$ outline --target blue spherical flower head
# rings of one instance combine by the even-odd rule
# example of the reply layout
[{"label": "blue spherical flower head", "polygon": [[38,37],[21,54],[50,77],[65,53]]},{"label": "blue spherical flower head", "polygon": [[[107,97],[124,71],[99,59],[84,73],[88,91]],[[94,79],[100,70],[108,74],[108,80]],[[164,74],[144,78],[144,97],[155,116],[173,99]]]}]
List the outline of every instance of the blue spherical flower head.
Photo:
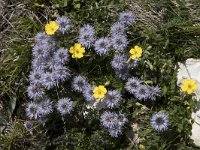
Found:
[{"label": "blue spherical flower head", "polygon": [[38,32],[35,37],[35,43],[37,43],[37,44],[44,40],[44,39],[48,37],[45,32]]},{"label": "blue spherical flower head", "polygon": [[44,94],[44,90],[42,85],[39,83],[35,84],[30,84],[27,89],[28,95],[31,99],[37,99],[41,98]]},{"label": "blue spherical flower head", "polygon": [[128,41],[125,35],[117,34],[119,35],[116,35],[112,36],[111,41],[112,48],[117,51],[124,51],[126,49],[128,42]]},{"label": "blue spherical flower head", "polygon": [[63,34],[68,32],[71,28],[72,24],[70,19],[66,16],[62,16],[61,18],[58,18],[57,17],[56,22],[59,26],[59,27],[58,31],[62,33]]},{"label": "blue spherical flower head", "polygon": [[47,66],[47,70],[57,70],[55,69],[60,68],[64,67],[64,64],[63,64],[59,61],[56,60],[55,57],[49,57],[49,60],[47,60],[48,64]]},{"label": "blue spherical flower head", "polygon": [[62,82],[69,78],[70,76],[70,72],[68,68],[62,67],[59,67],[55,68],[53,71],[52,69],[53,77],[56,81],[58,83],[61,81]]},{"label": "blue spherical flower head", "polygon": [[44,72],[42,69],[37,69],[33,70],[31,73],[30,71],[29,80],[32,85],[33,84],[37,84],[41,83],[41,79]]},{"label": "blue spherical flower head", "polygon": [[87,83],[86,77],[82,76],[79,75],[79,76],[74,77],[72,83],[72,87],[75,91],[79,92],[83,92],[84,89],[87,85],[88,87],[88,81]]},{"label": "blue spherical flower head", "polygon": [[50,51],[49,47],[45,47],[48,45],[42,44],[37,44],[33,47],[32,52],[32,53],[35,58],[41,59],[46,58],[50,55]]},{"label": "blue spherical flower head", "polygon": [[38,117],[37,121],[43,125],[44,126],[45,126],[45,122],[46,123],[48,119],[46,115],[41,115],[41,113],[39,117]]},{"label": "blue spherical flower head", "polygon": [[167,114],[163,112],[156,112],[158,113],[154,113],[151,118],[150,121],[151,126],[156,130],[159,131],[166,131],[168,128],[169,123],[169,119]]},{"label": "blue spherical flower head", "polygon": [[40,115],[45,116],[49,114],[53,111],[52,103],[49,99],[45,99],[43,100],[38,104],[38,108]]},{"label": "blue spherical flower head", "polygon": [[95,50],[98,55],[104,55],[108,54],[108,53],[110,50],[110,46],[111,46],[109,38],[102,38],[98,39],[95,43]]},{"label": "blue spherical flower head", "polygon": [[105,111],[100,117],[100,121],[102,125],[106,128],[110,128],[111,129],[115,126],[117,119],[117,114],[113,112],[107,111]]},{"label": "blue spherical flower head", "polygon": [[36,69],[43,70],[48,69],[49,66],[47,65],[49,65],[48,62],[49,61],[46,61],[47,58],[44,59],[34,58],[31,63],[33,70],[38,70]]},{"label": "blue spherical flower head", "polygon": [[100,119],[101,123],[104,127],[108,129],[109,134],[113,137],[117,137],[122,134],[122,129],[126,122],[127,124],[128,120],[123,113],[119,112],[121,113],[118,114],[114,112],[105,111],[101,116]]},{"label": "blue spherical flower head", "polygon": [[42,77],[42,84],[45,88],[49,90],[49,89],[53,88],[56,84],[56,81],[54,77],[52,72],[46,72]]},{"label": "blue spherical flower head", "polygon": [[128,63],[128,68],[129,70],[133,69],[137,67],[140,60],[141,59],[136,59],[134,60],[130,60]]},{"label": "blue spherical flower head", "polygon": [[129,72],[130,72],[130,70],[136,67],[138,62],[138,60],[136,60],[132,61],[132,60],[128,62],[129,56],[126,54],[121,53],[117,53],[116,55],[115,53],[111,62],[111,65],[113,69],[114,69],[116,74],[119,78],[123,80],[127,80],[131,76]]},{"label": "blue spherical flower head", "polygon": [[52,36],[48,36],[42,40],[41,43],[42,44],[43,44],[50,49],[55,48],[57,44],[57,40],[53,37]]},{"label": "blue spherical flower head", "polygon": [[156,101],[156,97],[160,97],[161,92],[161,88],[158,86],[150,86],[148,87],[149,91],[149,99],[154,101],[155,99]]},{"label": "blue spherical flower head", "polygon": [[111,26],[110,32],[112,36],[119,35],[124,35],[125,29],[125,25],[119,22],[116,23]]},{"label": "blue spherical flower head", "polygon": [[91,102],[95,100],[94,95],[93,97],[93,92],[94,86],[89,85],[85,87],[83,91],[83,95],[87,102]]},{"label": "blue spherical flower head", "polygon": [[26,112],[27,117],[29,117],[31,119],[37,119],[39,116],[38,104],[37,104],[34,102],[29,102],[27,105],[25,110]]},{"label": "blue spherical flower head", "polygon": [[52,37],[45,34],[45,32],[39,32],[35,37],[35,44],[41,47],[44,51],[48,51],[52,49],[53,47],[54,49],[57,43],[56,40]]},{"label": "blue spherical flower head", "polygon": [[69,57],[68,50],[67,48],[62,47],[58,49],[54,54],[54,60],[59,63],[64,64],[65,64],[69,61]]},{"label": "blue spherical flower head", "polygon": [[140,84],[136,90],[134,94],[137,99],[140,100],[145,100],[149,99],[150,95],[148,87],[145,85]]},{"label": "blue spherical flower head", "polygon": [[125,89],[130,93],[133,94],[137,93],[135,92],[138,91],[138,87],[140,87],[141,82],[138,78],[134,77],[130,77],[132,78],[129,78],[125,85]]},{"label": "blue spherical flower head", "polygon": [[117,90],[111,90],[109,91],[108,91],[105,98],[104,99],[104,103],[105,103],[107,107],[112,108],[113,108],[118,105],[121,100],[121,93]]},{"label": "blue spherical flower head", "polygon": [[73,103],[70,98],[63,98],[59,100],[56,107],[57,107],[57,110],[62,114],[60,115],[70,114],[73,109],[72,105]]},{"label": "blue spherical flower head", "polygon": [[55,51],[57,44],[57,42],[55,38],[49,36],[47,37],[40,42],[39,45],[46,51],[48,51],[48,53],[53,53]]},{"label": "blue spherical flower head", "polygon": [[117,76],[119,78],[126,81],[127,79],[131,77],[131,73],[130,75],[128,68],[124,68],[120,70],[116,70],[115,68],[115,73]]},{"label": "blue spherical flower head", "polygon": [[127,11],[125,12],[121,12],[119,15],[119,22],[127,26],[132,25],[135,21],[136,18],[134,13],[130,12],[131,11]]},{"label": "blue spherical flower head", "polygon": [[24,124],[25,129],[30,132],[32,132],[33,126],[33,124],[29,121],[25,121]]},{"label": "blue spherical flower head", "polygon": [[114,54],[113,60],[111,61],[111,65],[114,69],[119,70],[126,68],[127,68],[128,64],[127,65],[128,57],[126,54],[116,53],[118,54]]},{"label": "blue spherical flower head", "polygon": [[126,114],[124,114],[121,112],[119,112],[117,120],[119,121],[117,121],[118,125],[118,126],[123,127],[128,121],[128,120],[125,115]]},{"label": "blue spherical flower head", "polygon": [[96,38],[95,35],[95,31],[94,27],[88,24],[84,25],[84,26],[80,28],[79,33],[78,42],[82,45],[87,48],[89,48],[93,45]]},{"label": "blue spherical flower head", "polygon": [[116,138],[120,136],[121,134],[122,136],[122,128],[119,126],[114,126],[113,128],[109,129],[108,130],[110,136],[114,138]]}]

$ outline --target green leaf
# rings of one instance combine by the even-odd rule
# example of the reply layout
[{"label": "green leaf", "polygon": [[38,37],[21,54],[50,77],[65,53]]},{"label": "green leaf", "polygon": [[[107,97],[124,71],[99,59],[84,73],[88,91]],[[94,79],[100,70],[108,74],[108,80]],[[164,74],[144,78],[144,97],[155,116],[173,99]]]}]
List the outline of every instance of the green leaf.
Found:
[{"label": "green leaf", "polygon": [[178,124],[178,132],[181,132],[183,129],[183,124]]},{"label": "green leaf", "polygon": [[16,97],[12,97],[14,98],[11,98],[9,102],[8,109],[9,116],[11,116],[16,106]]},{"label": "green leaf", "polygon": [[143,135],[147,135],[153,131],[151,129],[147,129],[139,132],[141,133],[139,134]]},{"label": "green leaf", "polygon": [[66,7],[68,4],[68,0],[63,0],[63,7]]},{"label": "green leaf", "polygon": [[77,107],[76,106],[78,103],[78,101],[74,101],[72,105],[73,107]]},{"label": "green leaf", "polygon": [[165,94],[166,94],[168,90],[167,86],[164,86],[162,89],[162,93]]},{"label": "green leaf", "polygon": [[76,3],[78,4],[74,4],[74,8],[76,9],[80,9],[80,5],[81,7],[80,3]]}]

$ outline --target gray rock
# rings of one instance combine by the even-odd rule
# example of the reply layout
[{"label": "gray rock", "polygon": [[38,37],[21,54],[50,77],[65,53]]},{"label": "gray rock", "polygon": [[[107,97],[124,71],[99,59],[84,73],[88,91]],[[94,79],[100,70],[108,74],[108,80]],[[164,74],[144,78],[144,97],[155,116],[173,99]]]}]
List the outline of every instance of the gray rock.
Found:
[{"label": "gray rock", "polygon": [[195,109],[194,109],[192,113],[191,118],[194,119],[194,123],[192,125],[192,132],[191,139],[195,140],[194,141],[194,144],[198,147],[200,147],[200,59],[187,59],[185,63],[179,63],[178,65],[179,67],[177,77],[178,78],[177,85],[181,86],[183,78],[184,79],[192,79],[196,81],[198,85],[198,88],[196,92],[195,93],[194,98],[198,99],[197,100],[197,105]]}]

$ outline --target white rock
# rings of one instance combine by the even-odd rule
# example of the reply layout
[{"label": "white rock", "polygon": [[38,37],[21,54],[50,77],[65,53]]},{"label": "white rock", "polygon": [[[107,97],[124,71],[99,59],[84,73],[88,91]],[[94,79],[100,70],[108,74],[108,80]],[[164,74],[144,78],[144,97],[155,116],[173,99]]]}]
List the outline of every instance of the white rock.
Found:
[{"label": "white rock", "polygon": [[193,139],[196,146],[200,147],[200,59],[187,59],[185,63],[185,64],[180,63],[178,64],[179,66],[177,77],[178,79],[177,83],[180,87],[182,83],[183,78],[184,79],[193,79],[197,82],[198,86],[198,88],[196,92],[195,93],[195,97],[197,100],[197,105],[195,111],[192,112],[192,116],[191,116],[194,120],[195,121],[192,125],[192,132],[191,139]]}]

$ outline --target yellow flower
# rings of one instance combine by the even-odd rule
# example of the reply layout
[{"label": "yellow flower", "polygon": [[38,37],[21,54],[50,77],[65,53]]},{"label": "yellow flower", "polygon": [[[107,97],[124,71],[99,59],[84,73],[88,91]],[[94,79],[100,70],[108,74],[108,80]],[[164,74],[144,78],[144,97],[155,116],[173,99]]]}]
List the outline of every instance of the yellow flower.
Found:
[{"label": "yellow flower", "polygon": [[58,30],[59,26],[55,21],[49,21],[51,22],[45,25],[45,30],[47,35],[52,35]]},{"label": "yellow flower", "polygon": [[82,58],[83,57],[83,53],[85,53],[85,48],[80,45],[82,44],[76,43],[75,44],[75,45],[69,48],[71,49],[68,51],[72,54],[72,58]]},{"label": "yellow flower", "polygon": [[133,47],[129,52],[131,55],[131,59],[135,60],[136,58],[140,58],[142,55],[142,48],[136,45],[135,47],[134,45],[134,49]]},{"label": "yellow flower", "polygon": [[106,88],[102,85],[98,85],[100,86],[94,88],[93,93],[94,93],[93,96],[97,99],[101,99],[105,97],[105,95],[107,92]]},{"label": "yellow flower", "polygon": [[195,81],[195,80],[190,79],[192,80],[188,80],[184,79],[181,87],[181,90],[188,93],[189,94],[191,94],[196,91],[198,87],[196,82]]}]

